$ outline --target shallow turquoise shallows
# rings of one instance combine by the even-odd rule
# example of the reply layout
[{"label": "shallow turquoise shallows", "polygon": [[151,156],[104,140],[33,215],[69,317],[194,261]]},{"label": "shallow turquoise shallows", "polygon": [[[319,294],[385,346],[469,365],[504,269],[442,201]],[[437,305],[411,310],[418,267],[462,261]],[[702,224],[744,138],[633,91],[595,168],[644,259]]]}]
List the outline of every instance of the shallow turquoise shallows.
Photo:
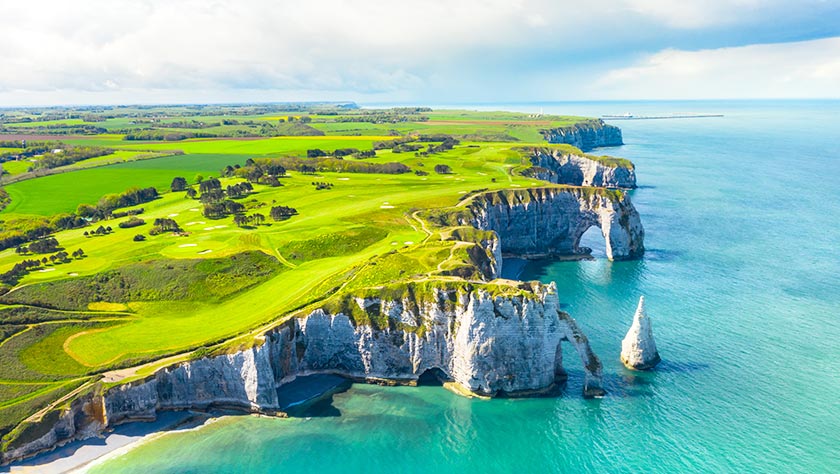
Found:
[{"label": "shallow turquoise shallows", "polygon": [[[300,473],[635,472],[840,472],[840,102],[664,102],[531,104],[497,105],[489,108],[591,115],[629,113],[718,112],[726,117],[671,120],[616,121],[623,131],[626,146],[598,151],[628,158],[636,162],[639,186],[631,195],[645,223],[647,253],[642,261],[530,262],[521,278],[557,282],[560,299],[585,330],[604,364],[606,399],[582,400],[579,361],[569,352],[565,358],[571,379],[560,398],[479,401],[458,397],[438,387],[388,388],[361,385],[334,397],[332,415],[302,419],[227,418],[195,431],[167,434],[93,470],[99,473]],[[653,373],[626,371],[619,361],[620,342],[630,324],[639,296],[644,294],[663,362]]]}]

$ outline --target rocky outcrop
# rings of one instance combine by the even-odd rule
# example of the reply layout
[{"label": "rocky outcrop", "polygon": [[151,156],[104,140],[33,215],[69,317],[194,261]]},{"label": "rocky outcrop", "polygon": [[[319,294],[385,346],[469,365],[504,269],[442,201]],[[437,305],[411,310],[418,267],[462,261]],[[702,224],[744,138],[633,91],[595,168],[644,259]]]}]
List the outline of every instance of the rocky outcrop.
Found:
[{"label": "rocky outcrop", "polygon": [[652,330],[651,322],[646,313],[643,295],[640,299],[631,327],[622,342],[621,361],[626,367],[636,370],[646,370],[655,367],[661,360],[657,350]]},{"label": "rocky outcrop", "polygon": [[572,145],[580,149],[585,152],[597,147],[610,146],[618,146],[623,144],[622,134],[620,129],[616,126],[608,125],[599,119],[578,123],[572,126],[543,130],[541,132],[546,140],[550,143],[563,143]]},{"label": "rocky outcrop", "polygon": [[639,215],[626,194],[619,191],[593,188],[534,188],[485,193],[474,198],[467,209],[450,217],[462,225],[467,223],[483,230],[493,230],[499,235],[503,254],[527,258],[570,255],[584,255],[589,253],[589,249],[580,247],[580,239],[591,226],[599,227],[605,239],[607,256],[611,261],[638,258],[644,253],[644,232]]},{"label": "rocky outcrop", "polygon": [[532,148],[527,153],[533,167],[526,170],[522,174],[553,183],[580,186],[588,186],[618,188],[636,188],[635,168],[630,161],[606,157],[598,157],[555,148]]},{"label": "rocky outcrop", "polygon": [[39,425],[43,431],[3,453],[5,463],[57,445],[65,441],[92,436],[122,421],[154,419],[158,410],[226,407],[261,413],[274,413],[279,409],[277,388],[301,375],[330,373],[367,381],[386,381],[411,384],[427,371],[438,371],[463,389],[480,395],[495,396],[530,395],[550,391],[567,377],[562,365],[561,342],[571,342],[581,358],[584,375],[584,397],[602,396],[600,362],[572,317],[560,310],[555,285],[529,284],[474,284],[444,280],[369,290],[368,295],[335,297],[323,307],[290,320],[265,333],[255,345],[227,354],[201,358],[158,370],[153,376],[78,398],[68,410],[56,411]]}]

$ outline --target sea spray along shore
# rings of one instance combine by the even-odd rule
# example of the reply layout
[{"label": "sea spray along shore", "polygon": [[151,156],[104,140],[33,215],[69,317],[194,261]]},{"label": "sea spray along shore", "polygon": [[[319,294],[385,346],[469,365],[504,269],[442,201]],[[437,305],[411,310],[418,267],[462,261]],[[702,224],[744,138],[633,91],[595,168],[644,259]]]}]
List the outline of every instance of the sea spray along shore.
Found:
[{"label": "sea spray along shore", "polygon": [[[585,257],[589,251],[579,243],[589,227],[600,228],[610,260],[639,258],[645,250],[641,219],[622,186],[635,187],[635,167],[627,160],[588,154],[594,146],[621,144],[621,131],[596,119],[497,112],[437,111],[420,108],[357,110],[345,104],[318,104],[265,110],[230,107],[218,111],[231,119],[168,108],[126,112],[130,120],[109,111],[91,134],[50,145],[53,151],[86,144],[107,148],[102,156],[124,150],[166,151],[169,156],[82,169],[83,158],[46,177],[26,171],[7,187],[5,250],[0,256],[5,273],[3,358],[10,361],[2,375],[10,391],[0,412],[3,423],[3,459],[7,462],[47,450],[70,440],[94,436],[124,421],[156,418],[158,410],[227,408],[282,415],[277,390],[301,374],[332,373],[375,383],[412,383],[431,370],[465,392],[491,396],[522,396],[548,393],[566,378],[560,342],[569,341],[581,360],[584,397],[602,396],[601,364],[575,320],[561,309],[554,286],[499,279],[504,257]],[[75,127],[29,119],[6,142],[10,162],[45,159],[25,151],[36,145],[26,133]],[[60,202],[39,199],[41,189],[67,189]],[[142,119],[143,114],[171,115],[157,127]],[[200,138],[183,124],[207,123]],[[253,135],[253,141],[223,138]]]}]

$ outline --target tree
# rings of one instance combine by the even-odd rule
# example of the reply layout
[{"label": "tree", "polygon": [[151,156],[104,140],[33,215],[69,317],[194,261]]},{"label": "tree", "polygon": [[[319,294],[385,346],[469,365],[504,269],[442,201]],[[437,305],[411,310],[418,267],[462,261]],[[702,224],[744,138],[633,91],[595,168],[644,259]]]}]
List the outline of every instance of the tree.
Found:
[{"label": "tree", "polygon": [[170,188],[172,192],[183,191],[187,189],[188,185],[187,180],[183,177],[175,177],[172,182]]},{"label": "tree", "polygon": [[139,234],[138,234],[134,236],[133,239],[136,242],[140,242],[146,240],[146,239],[145,235]]},{"label": "tree", "polygon": [[447,165],[443,164],[439,164],[434,166],[434,171],[439,174],[451,174],[452,172],[452,168]]},{"label": "tree", "polygon": [[201,183],[204,179],[203,175],[199,174],[197,174],[194,178],[194,183],[199,184]]},{"label": "tree", "polygon": [[288,219],[294,215],[298,214],[297,210],[293,208],[285,206],[276,206],[271,208],[270,215],[275,221],[279,221]]},{"label": "tree", "polygon": [[194,188],[190,187],[186,189],[186,197],[187,197],[194,200],[197,195],[197,191]]},{"label": "tree", "polygon": [[252,222],[256,225],[260,225],[265,221],[265,217],[264,215],[259,213],[256,213],[251,216]]},{"label": "tree", "polygon": [[199,184],[199,191],[203,194],[215,190],[221,190],[221,184],[219,180],[215,178],[209,178]]},{"label": "tree", "polygon": [[249,222],[249,218],[242,214],[238,214],[234,216],[233,220],[234,224],[238,226],[238,227],[242,227],[246,226]]}]

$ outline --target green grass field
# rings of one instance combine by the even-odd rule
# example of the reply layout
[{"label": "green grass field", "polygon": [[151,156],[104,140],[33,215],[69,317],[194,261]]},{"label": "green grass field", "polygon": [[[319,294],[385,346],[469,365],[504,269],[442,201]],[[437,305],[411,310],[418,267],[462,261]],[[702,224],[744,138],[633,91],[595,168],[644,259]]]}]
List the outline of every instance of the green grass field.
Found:
[{"label": "green grass field", "polygon": [[[117,150],[113,155],[83,160],[54,175],[35,177],[5,186],[12,201],[0,214],[0,226],[17,219],[74,212],[80,204],[96,204],[103,195],[122,192],[131,187],[156,187],[163,195],[142,205],[145,225],[124,229],[117,225],[127,218],[104,221],[115,230],[108,235],[84,235],[101,223],[53,234],[67,252],[83,248],[86,257],[45,264],[23,276],[0,300],[0,436],[7,432],[23,418],[98,374],[237,339],[310,305],[322,303],[333,295],[432,278],[450,282],[482,278],[471,256],[480,233],[439,228],[424,220],[418,211],[457,206],[462,199],[480,190],[516,189],[547,185],[513,172],[529,164],[517,146],[545,146],[540,128],[571,125],[584,119],[576,117],[536,117],[505,112],[423,111],[426,121],[380,123],[335,121],[337,116],[312,114],[311,126],[325,132],[326,136],[243,139],[222,138],[161,142],[126,141],[115,134],[67,138],[68,143],[109,146]],[[403,174],[317,172],[311,175],[289,170],[278,188],[255,183],[251,194],[233,200],[246,206],[245,214],[268,214],[273,205],[293,206],[299,213],[289,219],[238,228],[232,216],[216,219],[203,216],[201,201],[168,190],[173,178],[218,177],[225,165],[244,165],[249,158],[289,156],[304,157],[308,150],[371,149],[375,142],[394,140],[393,133],[449,134],[462,137],[452,150],[427,155],[383,149],[364,163],[403,163],[413,171]],[[149,235],[153,220],[160,218],[175,219],[183,232]],[[27,257],[10,248],[0,252],[0,272],[6,272]],[[94,124],[110,130],[134,127],[131,117],[118,117]],[[236,115],[236,120],[275,121],[291,114]],[[79,119],[25,123],[25,128],[59,124],[79,125]],[[221,178],[222,188],[244,182],[243,177]],[[190,117],[209,122],[225,120],[226,115]],[[26,163],[3,163],[11,174],[23,173],[15,167]],[[437,164],[450,167],[450,174],[435,173]],[[151,158],[149,154],[177,152],[185,154]],[[316,189],[315,182],[331,184],[329,189]]]}]

